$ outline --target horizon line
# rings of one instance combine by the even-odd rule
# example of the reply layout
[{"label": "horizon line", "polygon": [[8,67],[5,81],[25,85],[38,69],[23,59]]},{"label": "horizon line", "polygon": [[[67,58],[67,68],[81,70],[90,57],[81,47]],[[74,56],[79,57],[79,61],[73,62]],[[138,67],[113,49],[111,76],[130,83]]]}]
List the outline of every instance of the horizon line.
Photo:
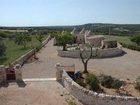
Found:
[{"label": "horizon line", "polygon": [[102,22],[104,23],[89,23],[81,24],[77,24],[67,25],[69,24],[65,25],[16,25],[18,26],[14,25],[13,26],[11,25],[0,25],[0,27],[61,27],[66,26],[64,27],[75,26],[83,25],[90,24],[108,24],[121,25],[140,25],[140,23],[106,23]]}]

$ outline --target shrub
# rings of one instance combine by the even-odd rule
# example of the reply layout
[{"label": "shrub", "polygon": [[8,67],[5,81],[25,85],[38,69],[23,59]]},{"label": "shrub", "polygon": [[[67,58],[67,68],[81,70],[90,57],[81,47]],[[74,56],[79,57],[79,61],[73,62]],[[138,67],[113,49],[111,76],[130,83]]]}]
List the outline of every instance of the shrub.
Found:
[{"label": "shrub", "polygon": [[103,86],[107,88],[119,89],[124,83],[124,82],[114,78],[110,76],[104,75],[102,75],[98,78],[101,78],[99,79],[100,81],[102,86]]},{"label": "shrub", "polygon": [[88,74],[86,77],[86,82],[90,87],[93,91],[97,91],[100,90],[99,81],[96,76],[92,74]]},{"label": "shrub", "polygon": [[140,76],[136,79],[135,88],[138,89],[140,92]]},{"label": "shrub", "polygon": [[3,32],[0,32],[0,37],[5,38],[7,38],[7,34]]},{"label": "shrub", "polygon": [[137,43],[135,44],[140,45],[140,35],[136,35],[132,37],[131,40],[131,41]]},{"label": "shrub", "polygon": [[117,79],[115,80],[114,80],[111,86],[111,87],[115,89],[119,89],[124,83],[124,82]]},{"label": "shrub", "polygon": [[121,45],[126,48],[138,51],[140,51],[140,46],[136,45],[128,44],[120,42]]},{"label": "shrub", "polygon": [[81,79],[76,79],[76,83],[77,83],[81,86],[85,87],[87,85],[83,82],[85,81]]},{"label": "shrub", "polygon": [[107,88],[111,88],[111,84],[113,83],[113,78],[110,76],[109,76],[104,75],[100,76],[100,79],[101,85]]}]

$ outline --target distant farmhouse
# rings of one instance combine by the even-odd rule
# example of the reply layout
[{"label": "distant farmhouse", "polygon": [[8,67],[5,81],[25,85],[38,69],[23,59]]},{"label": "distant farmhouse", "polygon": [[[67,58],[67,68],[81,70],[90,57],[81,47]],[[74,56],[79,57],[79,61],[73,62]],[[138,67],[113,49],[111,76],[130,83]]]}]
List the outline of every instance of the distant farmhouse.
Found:
[{"label": "distant farmhouse", "polygon": [[82,44],[89,43],[95,46],[96,47],[101,47],[102,45],[102,43],[105,39],[106,38],[102,35],[96,35],[89,30],[85,30],[85,28],[83,28],[79,33],[75,30],[77,29],[75,27],[72,32],[70,33],[76,37],[76,43],[78,44]]}]

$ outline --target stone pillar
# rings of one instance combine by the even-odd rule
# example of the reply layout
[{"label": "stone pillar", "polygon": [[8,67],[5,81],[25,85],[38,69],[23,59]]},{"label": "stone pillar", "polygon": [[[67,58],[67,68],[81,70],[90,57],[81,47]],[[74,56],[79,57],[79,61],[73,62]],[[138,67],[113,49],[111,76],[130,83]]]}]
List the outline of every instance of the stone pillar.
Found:
[{"label": "stone pillar", "polygon": [[6,74],[5,67],[6,66],[2,65],[0,67],[0,83],[5,82],[6,82]]},{"label": "stone pillar", "polygon": [[62,82],[62,78],[63,68],[62,68],[60,63],[57,63],[56,66],[56,80],[61,83]]},{"label": "stone pillar", "polygon": [[22,76],[21,65],[20,64],[16,64],[14,68],[15,70],[16,81],[22,81]]}]

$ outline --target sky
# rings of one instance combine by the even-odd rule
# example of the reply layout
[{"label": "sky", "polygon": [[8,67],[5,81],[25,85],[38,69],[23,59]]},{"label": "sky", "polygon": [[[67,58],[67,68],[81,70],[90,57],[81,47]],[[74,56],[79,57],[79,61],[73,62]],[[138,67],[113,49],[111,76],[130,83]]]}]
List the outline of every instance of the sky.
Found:
[{"label": "sky", "polygon": [[88,23],[107,23],[128,24],[140,24],[140,0],[0,0],[0,26],[44,26],[73,25],[78,25]]}]

